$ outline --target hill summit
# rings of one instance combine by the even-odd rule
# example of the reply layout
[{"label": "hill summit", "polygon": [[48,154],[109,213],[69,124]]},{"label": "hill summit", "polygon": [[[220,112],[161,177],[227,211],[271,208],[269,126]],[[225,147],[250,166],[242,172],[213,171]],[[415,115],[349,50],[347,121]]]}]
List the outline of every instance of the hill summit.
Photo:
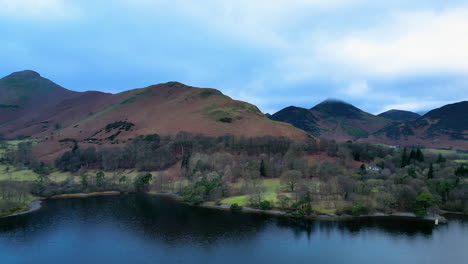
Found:
[{"label": "hill summit", "polygon": [[378,116],[389,119],[395,121],[409,121],[414,120],[420,117],[420,115],[416,113],[410,111],[391,109],[393,110],[389,110],[378,115]]}]

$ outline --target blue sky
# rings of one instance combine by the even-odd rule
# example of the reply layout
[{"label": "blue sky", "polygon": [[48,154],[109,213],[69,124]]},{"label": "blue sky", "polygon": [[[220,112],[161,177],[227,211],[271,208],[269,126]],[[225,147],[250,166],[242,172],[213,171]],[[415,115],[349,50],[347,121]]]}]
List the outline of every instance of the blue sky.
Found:
[{"label": "blue sky", "polygon": [[179,81],[193,86],[216,88],[233,98],[254,103],[263,111],[272,113],[291,104],[308,108],[328,98],[342,99],[372,113],[377,113],[394,108],[416,111],[423,111],[457,101],[468,100],[468,1],[412,0],[267,0],[122,0],[106,1],[84,0],[0,0],[0,75],[4,76],[18,70],[31,69],[69,89],[78,91],[93,90],[116,92],[169,81]]}]

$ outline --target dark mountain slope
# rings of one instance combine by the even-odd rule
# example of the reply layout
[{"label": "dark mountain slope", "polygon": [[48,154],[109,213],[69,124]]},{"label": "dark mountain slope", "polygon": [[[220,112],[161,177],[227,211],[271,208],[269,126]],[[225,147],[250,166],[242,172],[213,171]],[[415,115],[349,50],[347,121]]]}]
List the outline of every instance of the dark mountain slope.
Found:
[{"label": "dark mountain slope", "polygon": [[108,104],[112,103],[113,100],[109,100],[113,95],[99,92],[89,92],[81,93],[68,90],[41,76],[37,72],[27,70],[26,71],[16,72],[0,79],[0,134],[8,138],[13,138],[21,136],[33,136],[40,137],[54,131],[66,126],[81,119],[90,113],[99,109]]},{"label": "dark mountain slope", "polygon": [[378,131],[366,140],[369,142],[377,142],[395,145],[403,145],[407,146],[414,145],[430,147],[468,149],[468,101],[464,101],[458,103],[450,104],[431,111],[416,120],[405,122],[396,123]]},{"label": "dark mountain slope", "polygon": [[282,122],[290,123],[296,127],[309,132],[317,136],[320,135],[320,130],[317,123],[318,118],[313,115],[311,111],[303,108],[291,106],[281,110],[273,115],[269,117],[270,119]]},{"label": "dark mountain slope", "polygon": [[369,114],[350,104],[341,101],[333,100],[327,100],[308,110],[296,107],[288,107],[274,114],[271,119],[292,124],[297,127],[305,130],[316,136],[319,136],[340,141],[350,140],[354,140],[359,138],[368,136],[369,134],[382,128],[392,121]]},{"label": "dark mountain slope", "polygon": [[402,122],[400,121],[411,121],[416,119],[420,117],[420,115],[416,113],[410,111],[398,110],[393,109],[382,113],[377,116],[382,117],[390,120]]},{"label": "dark mountain slope", "polygon": [[49,104],[71,97],[77,94],[77,93],[68,90],[42,77],[36,72],[27,70],[27,71],[16,72],[0,79],[0,124],[8,122],[16,119],[19,117],[28,115],[32,112],[36,112],[48,107]]}]

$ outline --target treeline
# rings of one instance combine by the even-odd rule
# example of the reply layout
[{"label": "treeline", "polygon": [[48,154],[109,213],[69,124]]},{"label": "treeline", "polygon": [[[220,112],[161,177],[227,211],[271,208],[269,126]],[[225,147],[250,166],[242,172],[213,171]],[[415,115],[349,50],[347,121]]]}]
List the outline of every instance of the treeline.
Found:
[{"label": "treeline", "polygon": [[217,137],[210,137],[182,132],[174,136],[162,136],[155,134],[137,137],[128,145],[121,147],[106,147],[98,149],[94,147],[80,148],[76,142],[71,151],[66,152],[55,161],[55,166],[63,171],[75,172],[82,168],[86,169],[90,168],[111,171],[122,169],[136,168],[141,171],[153,171],[162,170],[172,166],[180,160],[185,165],[194,153],[208,154],[227,153],[237,156],[248,157],[258,157],[262,155],[273,156],[280,156],[293,161],[298,157],[320,153],[325,153],[332,157],[339,157],[347,161],[357,161],[368,162],[377,157],[383,158],[394,150],[367,144],[363,145],[348,143],[343,147],[333,141],[322,140],[318,141],[312,138],[301,141],[296,141],[283,137],[261,137],[251,138],[228,135]]},{"label": "treeline", "polygon": [[[34,170],[38,176],[32,189],[36,195],[47,196],[63,193],[101,191],[106,190],[176,192],[182,195],[186,201],[198,204],[205,201],[220,202],[223,198],[235,196],[247,197],[250,206],[262,209],[278,208],[297,216],[333,211],[338,214],[364,214],[370,212],[412,211],[420,215],[428,213],[438,213],[441,209],[468,213],[468,166],[456,163],[441,155],[428,154],[419,149],[398,149],[374,145],[349,142],[339,143],[322,139],[309,138],[299,141],[286,138],[264,137],[250,138],[228,135],[217,137],[210,137],[182,132],[174,136],[148,135],[136,137],[126,146],[100,147],[83,147],[77,143],[52,164],[39,163],[31,154],[32,145],[19,145],[16,151],[9,150],[1,160],[16,167],[26,166]],[[65,181],[57,183],[48,180],[48,174],[56,169],[76,175]],[[261,182],[266,179],[280,179],[280,187],[274,190],[276,199],[271,198],[271,192]],[[139,176],[135,178],[127,177],[122,170],[140,170]],[[88,171],[105,171],[97,174]],[[152,175],[147,172],[159,171]]]}]

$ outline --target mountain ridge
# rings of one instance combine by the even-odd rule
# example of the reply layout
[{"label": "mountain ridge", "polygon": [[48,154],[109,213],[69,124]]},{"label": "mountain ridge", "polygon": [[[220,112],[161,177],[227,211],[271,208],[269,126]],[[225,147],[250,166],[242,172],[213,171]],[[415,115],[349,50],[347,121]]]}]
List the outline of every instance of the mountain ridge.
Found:
[{"label": "mountain ridge", "polygon": [[[32,92],[26,102],[19,99],[8,101],[11,105],[22,104],[19,108],[5,107],[0,108],[0,113],[10,117],[0,122],[0,133],[6,138],[31,137],[41,139],[36,155],[52,159],[71,146],[69,142],[78,142],[84,145],[104,146],[114,144],[124,144],[136,136],[147,134],[173,135],[183,131],[211,136],[221,136],[227,134],[250,137],[263,136],[282,136],[294,138],[305,138],[307,133],[289,124],[270,120],[255,106],[246,102],[234,100],[215,89],[193,87],[177,82],[170,82],[126,91],[116,94],[111,94],[94,91],[82,92],[70,91],[32,72],[21,73],[13,76],[20,81],[14,84],[15,89],[7,89],[20,93],[24,90]],[[0,79],[0,83],[11,83],[11,76]],[[39,96],[37,90],[52,91]],[[12,97],[19,98],[16,93],[9,93]],[[4,85],[4,91],[8,88]]]},{"label": "mountain ridge", "polygon": [[353,140],[367,136],[377,130],[382,128],[390,122],[389,120],[375,116],[360,109],[350,104],[343,101],[332,99],[328,99],[309,109],[290,106],[279,111],[270,117],[274,120],[290,123],[312,134],[312,135],[340,141]]}]

